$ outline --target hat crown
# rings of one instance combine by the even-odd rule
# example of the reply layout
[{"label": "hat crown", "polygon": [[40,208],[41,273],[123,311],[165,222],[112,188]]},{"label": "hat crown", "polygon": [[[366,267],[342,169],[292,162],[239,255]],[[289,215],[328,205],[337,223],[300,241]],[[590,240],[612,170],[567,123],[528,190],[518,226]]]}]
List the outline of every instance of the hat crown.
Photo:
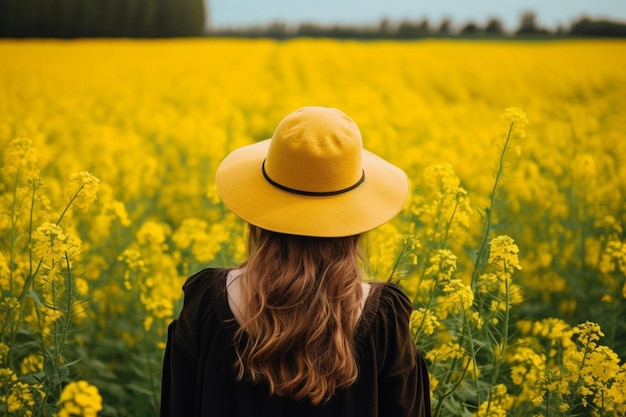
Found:
[{"label": "hat crown", "polygon": [[264,170],[270,179],[283,187],[304,192],[321,193],[332,193],[352,187],[360,181],[363,175],[362,164],[363,147],[361,134],[356,123],[340,110],[321,107],[305,107],[290,114],[282,120],[274,132],[265,162]]}]

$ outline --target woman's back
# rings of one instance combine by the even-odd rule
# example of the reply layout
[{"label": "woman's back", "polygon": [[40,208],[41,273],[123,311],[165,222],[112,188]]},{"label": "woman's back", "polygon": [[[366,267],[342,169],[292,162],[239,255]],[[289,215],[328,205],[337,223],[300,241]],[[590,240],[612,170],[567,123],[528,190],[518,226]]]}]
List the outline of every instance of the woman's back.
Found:
[{"label": "woman's back", "polygon": [[339,390],[326,402],[315,406],[305,399],[299,400],[270,394],[268,385],[264,382],[238,381],[233,365],[237,356],[232,340],[240,328],[229,306],[226,286],[229,269],[207,269],[191,277],[184,286],[185,304],[180,316],[170,327],[164,370],[162,416],[278,417],[283,416],[372,416],[430,416],[430,407],[427,370],[421,355],[417,352],[410,336],[408,322],[412,307],[410,302],[397,286],[390,284],[372,284],[371,291],[356,327],[354,343],[359,373],[354,384]]}]

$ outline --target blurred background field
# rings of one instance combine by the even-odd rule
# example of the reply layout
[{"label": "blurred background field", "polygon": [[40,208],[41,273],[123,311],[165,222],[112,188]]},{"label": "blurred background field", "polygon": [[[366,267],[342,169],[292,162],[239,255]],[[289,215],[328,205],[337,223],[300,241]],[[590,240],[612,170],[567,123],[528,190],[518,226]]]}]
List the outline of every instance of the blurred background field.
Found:
[{"label": "blurred background field", "polygon": [[[89,410],[70,391],[63,400],[59,393],[71,381],[89,381],[90,387],[79,386],[102,416],[157,415],[161,364],[167,325],[181,307],[181,286],[187,276],[205,266],[233,266],[245,259],[242,224],[220,204],[213,185],[216,165],[231,149],[270,137],[280,118],[303,105],[340,107],[360,125],[366,147],[405,169],[410,175],[414,196],[396,221],[366,236],[369,280],[395,280],[415,301],[414,330],[417,344],[427,353],[433,380],[433,405],[438,415],[623,415],[626,411],[626,326],[623,317],[626,301],[626,167],[626,42],[618,40],[576,40],[520,42],[430,40],[405,42],[295,39],[290,41],[221,39],[119,40],[0,41],[0,153],[3,157],[0,186],[0,270],[2,330],[0,344],[0,411],[13,415],[47,415],[70,401],[86,416]],[[506,248],[505,255],[488,247],[495,242]],[[468,295],[450,307],[453,293]]]}]

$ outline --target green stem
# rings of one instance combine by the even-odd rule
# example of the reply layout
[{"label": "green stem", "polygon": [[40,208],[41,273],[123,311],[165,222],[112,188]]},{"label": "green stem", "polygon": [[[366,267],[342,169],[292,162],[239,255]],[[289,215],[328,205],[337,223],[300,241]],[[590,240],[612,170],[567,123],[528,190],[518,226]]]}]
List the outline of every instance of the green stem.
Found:
[{"label": "green stem", "polygon": [[[454,393],[458,387],[463,381],[468,368],[472,361],[468,361],[468,364],[464,368],[458,380],[453,384],[451,388],[440,397],[434,414],[433,413],[434,417],[438,417],[441,413],[442,408],[444,400],[446,399]],[[446,378],[445,385],[449,384],[453,372],[449,372]],[[456,367],[457,358],[456,357],[450,369],[455,369]]]},{"label": "green stem", "polygon": [[28,240],[29,262],[29,272],[28,276],[31,277],[33,270],[33,254],[32,249],[33,239],[32,235],[33,231],[33,220],[35,200],[36,190],[37,188],[35,182],[33,182],[33,186],[31,198],[31,203],[29,217],[29,225]]},{"label": "green stem", "polygon": [[457,196],[454,208],[449,221],[447,222],[447,226],[443,238],[438,246],[439,249],[443,249],[445,247],[453,221],[454,218],[458,209],[459,203],[458,194]]},{"label": "green stem", "polygon": [[13,199],[11,207],[11,233],[10,250],[9,259],[10,263],[9,268],[9,290],[11,294],[13,292],[14,276],[13,272],[15,268],[15,249],[17,237],[16,222],[17,200],[17,194],[19,179],[20,172],[20,168],[18,167],[15,178],[15,185],[13,191]]},{"label": "green stem", "polygon": [[498,168],[490,196],[489,206],[486,211],[486,221],[484,231],[476,258],[474,267],[471,278],[471,288],[475,290],[475,284],[480,271],[479,267],[485,252],[492,225],[493,218],[492,214],[495,206],[498,185],[504,169],[504,161],[507,148],[510,141],[514,123],[511,123],[499,158]]},{"label": "green stem", "polygon": [[[52,305],[45,307],[50,309],[54,312],[59,311],[63,312],[62,322],[59,327],[57,320],[53,320],[52,324],[53,328],[52,335],[53,351],[51,352],[45,347],[45,340],[42,339],[42,350],[47,353],[49,359],[52,363],[52,378],[46,382],[44,396],[35,415],[43,415],[45,406],[54,391],[60,392],[60,387],[63,382],[61,378],[59,370],[63,359],[63,353],[72,320],[74,299],[75,295],[73,289],[73,277],[68,253],[65,251],[64,256],[67,270],[66,293],[66,307],[57,305],[57,291],[55,279],[51,276],[52,300]],[[50,378],[50,374],[46,376]]]},{"label": "green stem", "polygon": [[463,328],[467,327],[468,336],[469,342],[469,346],[471,354],[471,360],[474,364],[472,375],[478,399],[478,404],[480,404],[480,398],[478,380],[477,367],[475,362],[476,360],[476,356],[477,352],[475,350],[471,328],[469,321],[467,319],[467,315],[465,307],[462,304],[463,310],[464,324]]},{"label": "green stem", "polygon": [[23,316],[23,303],[26,295],[34,280],[37,275],[42,264],[42,258],[33,272],[33,259],[32,244],[33,240],[32,236],[33,224],[34,204],[35,200],[36,186],[33,182],[33,192],[31,198],[31,205],[29,219],[28,247],[29,257],[29,272],[26,277],[25,282],[18,299],[20,307],[18,316],[18,320],[14,323],[15,327],[12,330],[11,343],[13,343],[15,339],[15,334]]},{"label": "green stem", "polygon": [[[17,237],[16,225],[17,195],[20,169],[19,166],[16,172],[15,183],[13,190],[13,198],[11,206],[11,237],[9,249],[9,284],[7,289],[9,294],[12,295],[14,290],[13,278],[13,274],[15,262],[14,260],[15,256],[15,249]],[[0,336],[4,335],[6,330],[9,325],[10,320],[8,320],[3,324]],[[0,292],[3,298],[5,297],[5,289],[0,285]],[[13,327],[11,327],[11,344],[8,345],[11,347],[14,339],[13,334]],[[11,318],[13,311],[9,309],[8,314],[8,318]]]},{"label": "green stem", "polygon": [[[42,335],[41,341],[42,345],[42,351],[45,352],[44,359],[44,369],[46,356],[52,364],[52,375],[49,375],[46,371],[46,380],[44,384],[45,388],[44,395],[36,414],[37,415],[44,415],[45,404],[47,404],[53,390],[56,385],[56,381],[58,378],[58,352],[57,323],[55,319],[52,323],[52,340],[54,351],[50,352],[46,347],[46,342]],[[56,286],[54,277],[51,277],[50,283],[52,291],[52,305],[43,306],[57,312],[57,303]],[[39,325],[42,329],[42,334],[45,327],[46,314],[44,311],[43,316],[43,323]]]},{"label": "green stem", "polygon": [[410,238],[406,237],[402,239],[404,240],[403,245],[400,252],[396,258],[392,269],[387,280],[387,282],[392,282],[392,280],[404,257],[406,252],[407,252],[409,245]]},{"label": "green stem", "polygon": [[[493,397],[493,389],[496,385],[499,374],[501,364],[503,363],[504,353],[507,347],[509,324],[510,309],[509,300],[510,300],[509,293],[509,279],[505,276],[504,282],[505,284],[505,312],[503,329],[502,344],[500,351],[499,357],[495,364],[494,371],[491,378],[489,395],[486,415],[489,415],[489,411]],[[507,269],[505,262],[504,267],[504,273],[506,274]]]},{"label": "green stem", "polygon": [[73,307],[74,299],[75,295],[73,291],[74,287],[74,284],[69,257],[67,252],[65,252],[65,259],[67,271],[67,302],[64,319],[63,321],[61,338],[57,356],[60,362],[63,351],[66,344],[67,336],[71,324],[73,313]]},{"label": "green stem", "polygon": [[149,349],[151,346],[149,337],[148,333],[143,324],[142,325],[144,336],[144,356],[146,364],[148,381],[150,388],[151,398],[152,404],[155,409],[158,407],[157,386],[155,381],[154,374],[152,366],[152,362],[149,353]]},{"label": "green stem", "polygon": [[579,370],[578,378],[575,384],[573,389],[571,390],[571,394],[569,404],[569,410],[572,410],[574,406],[574,400],[577,394],[578,388],[580,387],[582,378],[582,370],[584,367],[589,351],[588,345],[589,343],[589,338],[588,338],[585,345],[585,349],[584,353]]},{"label": "green stem", "polygon": [[[426,303],[425,310],[429,312],[433,303],[436,290],[437,287],[439,282],[439,274],[437,274],[437,276],[434,282],[433,283],[433,287],[431,292],[430,293],[428,302]],[[420,323],[416,331],[416,336],[421,333],[421,329],[425,321],[425,319],[426,315],[424,314]],[[422,281],[423,277],[425,274],[425,268],[426,270],[425,266],[422,270],[422,274],[420,279],[420,283]]]},{"label": "green stem", "polygon": [[74,201],[77,197],[84,187],[84,184],[82,184],[71,198],[58,219],[55,223],[56,225],[60,224],[63,218],[72,205]]},{"label": "green stem", "polygon": [[20,294],[18,298],[19,304],[20,305],[18,315],[18,319],[14,322],[14,326],[11,331],[11,344],[13,344],[15,340],[17,330],[22,320],[24,309],[24,301],[25,297],[33,283],[35,277],[37,276],[43,261],[41,258],[33,272],[33,252],[32,248],[33,242],[33,223],[36,189],[37,189],[36,185],[33,181],[33,191],[31,197],[31,204],[29,216],[28,242],[29,264],[29,272],[26,278]]}]

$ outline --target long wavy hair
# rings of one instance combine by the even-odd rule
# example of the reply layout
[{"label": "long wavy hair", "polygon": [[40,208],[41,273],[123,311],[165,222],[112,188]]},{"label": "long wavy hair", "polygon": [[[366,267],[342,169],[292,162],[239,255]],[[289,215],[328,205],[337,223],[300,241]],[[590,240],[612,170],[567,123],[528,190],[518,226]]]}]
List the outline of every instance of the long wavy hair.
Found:
[{"label": "long wavy hair", "polygon": [[236,370],[238,379],[254,382],[266,381],[271,393],[300,400],[307,399],[313,404],[325,402],[338,390],[354,383],[359,372],[353,343],[362,300],[359,236],[328,238],[298,236],[272,232],[250,225],[249,256],[241,277],[242,321],[238,334]]}]

